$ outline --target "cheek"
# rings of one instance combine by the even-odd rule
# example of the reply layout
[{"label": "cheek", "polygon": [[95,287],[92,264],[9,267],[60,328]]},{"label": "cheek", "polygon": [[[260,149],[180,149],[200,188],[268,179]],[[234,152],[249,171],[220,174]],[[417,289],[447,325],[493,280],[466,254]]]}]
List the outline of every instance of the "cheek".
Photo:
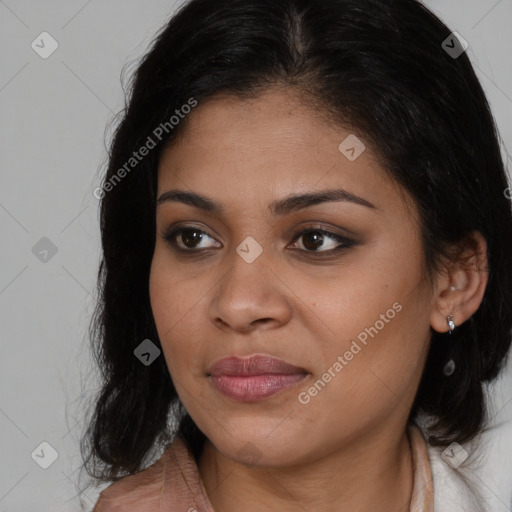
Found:
[{"label": "cheek", "polygon": [[204,287],[196,280],[189,278],[180,271],[166,253],[165,249],[161,248],[157,244],[150,271],[149,286],[150,298],[152,310],[159,333],[164,333],[162,341],[171,334],[173,329],[179,329],[181,324],[190,320],[188,316],[204,294]]},{"label": "cheek", "polygon": [[403,396],[409,392],[421,370],[429,339],[429,295],[421,276],[420,256],[410,244],[409,252],[398,247],[374,247],[374,251],[367,257],[368,252],[338,278],[326,282],[320,287],[309,286],[309,304],[319,321],[314,331],[320,334],[316,349],[322,350],[322,364],[316,368],[320,373],[314,377],[328,383],[329,392],[324,393],[321,381],[317,387],[328,400],[340,400],[345,403],[387,404],[397,396]]},{"label": "cheek", "polygon": [[162,349],[170,373],[174,377],[187,372],[192,359],[189,354],[193,349],[192,344],[186,342],[187,338],[186,332],[191,339],[193,335],[188,324],[193,313],[193,308],[197,301],[193,288],[176,279],[176,273],[169,270],[169,263],[156,252],[151,267],[149,283],[149,290],[151,307]]}]

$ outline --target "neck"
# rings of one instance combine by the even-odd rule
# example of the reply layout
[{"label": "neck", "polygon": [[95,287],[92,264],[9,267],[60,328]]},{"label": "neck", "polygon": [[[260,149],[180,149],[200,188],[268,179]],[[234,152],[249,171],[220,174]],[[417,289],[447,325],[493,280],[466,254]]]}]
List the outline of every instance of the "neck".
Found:
[{"label": "neck", "polygon": [[224,456],[207,439],[197,466],[215,512],[226,512],[239,509],[248,512],[261,512],[271,510],[290,512],[302,509],[311,512],[331,512],[343,510],[409,512],[413,483],[411,452],[408,438],[404,428],[398,435],[391,436],[381,430],[333,451],[327,456],[299,466],[271,468],[248,467]]}]

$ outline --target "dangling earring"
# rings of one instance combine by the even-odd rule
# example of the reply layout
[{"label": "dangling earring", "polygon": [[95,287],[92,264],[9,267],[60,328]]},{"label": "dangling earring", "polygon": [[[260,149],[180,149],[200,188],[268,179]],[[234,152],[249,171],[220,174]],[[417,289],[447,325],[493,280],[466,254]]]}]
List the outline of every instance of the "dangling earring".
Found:
[{"label": "dangling earring", "polygon": [[453,315],[449,315],[447,318],[447,322],[449,327],[449,342],[450,351],[449,349],[450,358],[445,365],[443,369],[444,376],[449,376],[453,374],[455,370],[456,366],[453,357],[453,331],[455,327],[453,320]]}]

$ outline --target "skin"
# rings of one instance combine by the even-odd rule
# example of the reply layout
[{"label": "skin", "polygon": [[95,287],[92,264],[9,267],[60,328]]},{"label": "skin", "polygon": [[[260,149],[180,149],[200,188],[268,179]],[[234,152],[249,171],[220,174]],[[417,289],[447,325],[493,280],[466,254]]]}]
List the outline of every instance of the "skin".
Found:
[{"label": "skin", "polygon": [[[158,196],[171,189],[196,192],[221,204],[224,212],[219,216],[173,200],[159,203],[156,213],[157,235],[150,277],[151,304],[165,359],[179,395],[189,414],[208,438],[198,463],[200,475],[216,512],[242,509],[251,512],[267,510],[296,511],[372,510],[389,511],[408,510],[412,491],[412,467],[406,424],[419,383],[432,331],[447,332],[446,315],[453,314],[455,325],[460,325],[479,308],[487,281],[484,238],[474,233],[475,245],[466,248],[467,266],[457,262],[436,276],[433,288],[422,277],[422,248],[415,205],[380,168],[368,144],[359,157],[350,162],[337,147],[351,132],[329,123],[290,90],[274,88],[248,101],[220,94],[200,104],[189,114],[184,134],[162,154],[158,172]],[[217,392],[207,375],[209,366],[222,357],[268,354],[308,370],[304,381],[260,402],[239,403]],[[340,187],[374,204],[375,209],[345,201],[326,202],[279,217],[269,213],[268,204],[285,196]],[[298,401],[298,394],[311,388],[363,330],[375,324],[397,301],[402,307],[307,405]],[[163,235],[173,223],[187,223],[205,232],[201,242],[174,237],[182,247],[211,249],[201,257],[176,252]],[[294,238],[296,231],[313,225],[355,240],[355,245],[325,258],[321,253],[340,244],[326,235],[317,249],[305,236]],[[242,259],[235,249],[250,235],[264,250],[251,264]],[[255,457],[247,459],[250,446]]]}]

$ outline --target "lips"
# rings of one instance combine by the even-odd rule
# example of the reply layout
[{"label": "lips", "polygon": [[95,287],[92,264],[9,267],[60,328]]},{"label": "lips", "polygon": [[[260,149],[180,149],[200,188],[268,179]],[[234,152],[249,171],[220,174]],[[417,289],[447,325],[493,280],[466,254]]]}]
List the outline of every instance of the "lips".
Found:
[{"label": "lips", "polygon": [[233,357],[222,358],[209,368],[208,373],[215,388],[227,397],[240,401],[257,401],[271,396],[290,387],[303,380],[308,374],[307,370],[268,355],[255,355],[247,358]]},{"label": "lips", "polygon": [[289,375],[307,373],[305,369],[289,364],[284,361],[270,356],[260,355],[256,355],[248,358],[232,357],[223,358],[210,367],[209,374],[213,376],[229,375],[234,376],[248,376],[273,374],[278,375]]}]

